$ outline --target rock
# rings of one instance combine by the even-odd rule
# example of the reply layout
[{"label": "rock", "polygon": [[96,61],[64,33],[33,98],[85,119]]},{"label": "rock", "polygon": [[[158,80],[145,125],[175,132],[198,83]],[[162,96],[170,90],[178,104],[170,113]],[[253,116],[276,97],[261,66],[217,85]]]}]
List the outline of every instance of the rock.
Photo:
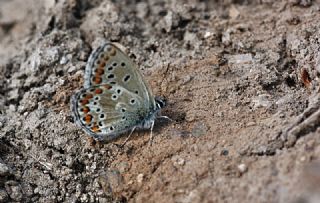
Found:
[{"label": "rock", "polygon": [[185,160],[182,158],[178,157],[174,157],[172,158],[173,164],[176,168],[177,167],[183,166],[185,164]]},{"label": "rock", "polygon": [[223,149],[221,152],[221,155],[226,156],[230,153],[229,152],[227,149]]},{"label": "rock", "polygon": [[229,63],[234,64],[244,64],[251,63],[253,62],[253,58],[251,53],[247,53],[249,54],[245,54],[231,55],[227,55],[225,56],[228,60]]},{"label": "rock", "polygon": [[18,89],[14,89],[9,92],[8,97],[9,100],[17,100],[19,97],[19,89],[17,88]]},{"label": "rock", "polygon": [[197,38],[196,34],[188,31],[186,31],[184,35],[184,41],[191,43],[192,43],[197,40]]},{"label": "rock", "polygon": [[259,96],[252,99],[253,105],[254,103],[254,108],[265,107],[267,107],[271,106],[272,103],[270,102],[268,98],[269,96],[270,95],[263,94],[261,95],[259,95]]},{"label": "rock", "polygon": [[4,190],[0,190],[0,202],[7,202],[8,200],[8,195],[6,191]]},{"label": "rock", "polygon": [[138,2],[136,6],[137,12],[137,16],[142,19],[146,17],[147,16],[149,12],[149,8],[147,3],[145,2],[139,2],[139,4]]},{"label": "rock", "polygon": [[210,37],[213,36],[213,33],[209,31],[206,31],[204,35],[204,37],[205,39]]},{"label": "rock", "polygon": [[189,191],[191,192],[187,195],[185,197],[182,201],[184,203],[202,202],[201,194],[198,190],[194,189],[196,190]]},{"label": "rock", "polygon": [[[67,64],[69,60],[68,59],[66,56],[62,56],[59,63],[62,65],[63,65]],[[69,69],[68,72],[70,71],[71,72]]]},{"label": "rock", "polygon": [[289,0],[289,3],[294,6],[297,6],[308,7],[312,5],[312,0]]},{"label": "rock", "polygon": [[240,15],[240,14],[239,10],[233,5],[232,5],[229,10],[229,14],[230,18],[235,19]]},{"label": "rock", "polygon": [[137,181],[140,185],[143,181],[144,179],[144,174],[140,173],[140,175],[139,173],[137,177]]},{"label": "rock", "polygon": [[162,28],[163,26],[163,28],[166,32],[170,32],[172,29],[176,28],[179,24],[180,20],[179,16],[175,13],[171,11],[168,11],[167,15],[164,17]]},{"label": "rock", "polygon": [[17,182],[13,181],[7,181],[5,184],[5,186],[6,190],[12,200],[20,202],[23,198],[23,195],[21,187]]},{"label": "rock", "polygon": [[243,173],[247,171],[247,166],[246,165],[242,163],[243,164],[239,164],[237,167],[240,173]]},{"label": "rock", "polygon": [[104,173],[101,174],[98,178],[98,182],[101,186],[104,192],[108,195],[112,194],[117,196],[121,191],[123,187],[123,179],[119,171],[117,170],[109,170]]},{"label": "rock", "polygon": [[2,163],[0,163],[0,176],[5,176],[9,175],[11,170],[10,169],[8,166]]}]

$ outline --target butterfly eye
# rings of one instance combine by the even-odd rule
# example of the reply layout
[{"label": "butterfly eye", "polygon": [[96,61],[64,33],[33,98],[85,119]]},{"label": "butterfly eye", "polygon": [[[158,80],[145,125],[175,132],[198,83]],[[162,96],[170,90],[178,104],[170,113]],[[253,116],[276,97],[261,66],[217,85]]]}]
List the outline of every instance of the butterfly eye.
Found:
[{"label": "butterfly eye", "polygon": [[121,110],[123,113],[127,111],[125,110],[127,109],[123,108]]},{"label": "butterfly eye", "polygon": [[137,94],[140,92],[137,90],[134,92]]},{"label": "butterfly eye", "polygon": [[97,108],[96,111],[98,113],[102,110],[99,108]]},{"label": "butterfly eye", "polygon": [[110,71],[114,70],[113,69],[113,67],[111,66],[107,69]]},{"label": "butterfly eye", "polygon": [[113,94],[115,95],[112,95],[112,100],[116,100],[118,98],[117,95]]},{"label": "butterfly eye", "polygon": [[103,125],[102,121],[101,121],[97,124],[102,127]]},{"label": "butterfly eye", "polygon": [[123,121],[127,120],[125,116],[123,116],[122,119]]},{"label": "butterfly eye", "polygon": [[106,116],[104,114],[100,114],[100,118],[102,119]]},{"label": "butterfly eye", "polygon": [[121,89],[117,89],[117,93],[120,94],[121,94]]},{"label": "butterfly eye", "polygon": [[114,127],[112,126],[108,129],[111,131],[115,130],[114,129]]},{"label": "butterfly eye", "polygon": [[126,65],[123,61],[121,64],[122,68],[123,67]]},{"label": "butterfly eye", "polygon": [[117,63],[115,62],[114,61],[113,66],[117,66]]}]

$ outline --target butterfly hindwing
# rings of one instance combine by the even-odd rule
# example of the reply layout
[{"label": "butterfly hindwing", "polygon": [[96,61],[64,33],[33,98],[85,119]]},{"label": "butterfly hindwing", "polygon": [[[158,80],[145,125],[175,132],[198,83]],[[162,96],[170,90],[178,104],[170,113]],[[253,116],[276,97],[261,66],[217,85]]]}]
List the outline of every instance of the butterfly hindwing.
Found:
[{"label": "butterfly hindwing", "polygon": [[83,89],[73,96],[72,101],[73,111],[77,122],[85,131],[98,140],[110,140],[123,132],[128,131],[137,124],[136,122],[139,116],[146,116],[147,111],[143,111],[142,98],[130,92],[118,85],[109,85],[106,84],[102,85],[98,85]]}]

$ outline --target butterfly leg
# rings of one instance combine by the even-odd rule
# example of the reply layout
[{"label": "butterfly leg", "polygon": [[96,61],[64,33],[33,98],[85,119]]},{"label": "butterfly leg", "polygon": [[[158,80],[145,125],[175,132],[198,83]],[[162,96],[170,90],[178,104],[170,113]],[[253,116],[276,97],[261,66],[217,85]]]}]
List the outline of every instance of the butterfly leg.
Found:
[{"label": "butterfly leg", "polygon": [[174,121],[174,120],[167,116],[159,116],[156,118],[162,118],[167,119],[172,122]]},{"label": "butterfly leg", "polygon": [[153,120],[151,123],[151,128],[149,129],[151,129],[149,141],[149,146],[153,145],[152,144],[153,138],[153,130],[155,121]]},{"label": "butterfly leg", "polygon": [[130,133],[124,142],[121,146],[122,147],[125,145],[130,138],[132,134],[136,128],[137,127],[133,127]]}]

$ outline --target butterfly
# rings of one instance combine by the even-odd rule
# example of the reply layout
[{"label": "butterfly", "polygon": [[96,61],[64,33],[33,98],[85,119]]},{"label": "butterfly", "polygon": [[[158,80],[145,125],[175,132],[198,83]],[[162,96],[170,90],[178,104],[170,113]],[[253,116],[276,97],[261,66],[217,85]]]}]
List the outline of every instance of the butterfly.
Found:
[{"label": "butterfly", "polygon": [[106,42],[91,53],[85,69],[84,84],[84,88],[74,94],[71,99],[71,108],[75,122],[86,132],[95,139],[99,141],[110,141],[118,137],[125,132],[131,131],[130,135],[136,129],[151,129],[151,141],[152,137],[152,131],[156,117],[160,117],[160,110],[166,105],[165,100],[159,97],[154,97],[149,87],[139,71],[137,67],[117,43]]}]

